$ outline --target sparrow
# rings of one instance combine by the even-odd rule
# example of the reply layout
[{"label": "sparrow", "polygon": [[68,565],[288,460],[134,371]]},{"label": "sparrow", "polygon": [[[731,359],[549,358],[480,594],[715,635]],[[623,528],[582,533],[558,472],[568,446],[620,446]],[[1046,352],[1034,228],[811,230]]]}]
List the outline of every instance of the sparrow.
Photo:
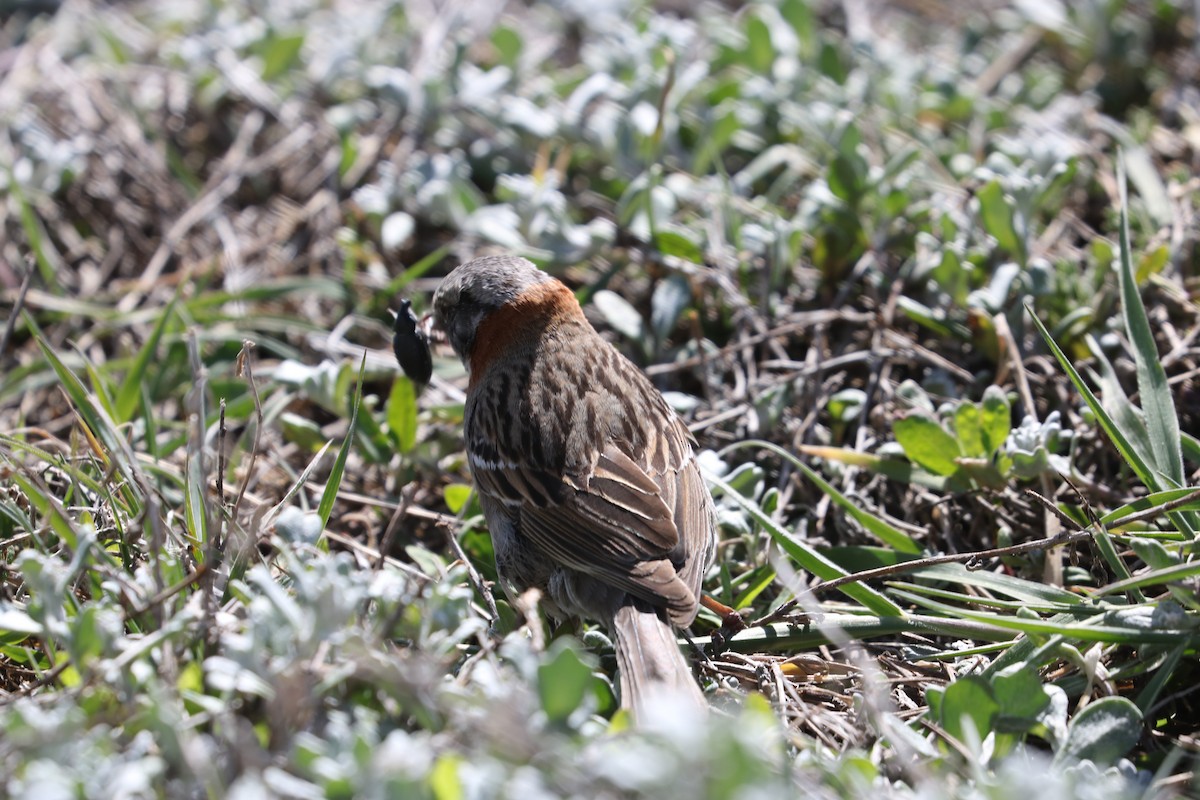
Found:
[{"label": "sparrow", "polygon": [[444,335],[469,372],[463,428],[469,468],[493,541],[498,577],[510,599],[536,587],[548,614],[558,620],[579,617],[601,622],[611,634],[617,657],[621,702],[638,719],[650,693],[667,689],[706,709],[704,697],[679,647],[674,628],[687,628],[697,615],[702,580],[715,555],[716,519],[712,498],[701,477],[690,432],[644,374],[595,331],[570,289],[523,258],[511,256],[488,256],[459,265],[440,284],[432,301],[432,325]]}]

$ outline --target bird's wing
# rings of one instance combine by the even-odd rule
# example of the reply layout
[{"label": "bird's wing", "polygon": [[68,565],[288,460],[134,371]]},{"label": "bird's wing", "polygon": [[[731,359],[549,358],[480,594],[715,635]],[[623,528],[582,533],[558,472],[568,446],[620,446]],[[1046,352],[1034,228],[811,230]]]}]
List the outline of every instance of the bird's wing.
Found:
[{"label": "bird's wing", "polygon": [[653,475],[627,455],[616,442],[607,443],[587,475],[562,476],[512,461],[492,462],[472,459],[473,474],[479,490],[519,510],[520,532],[535,548],[563,567],[585,573],[659,606],[666,606],[672,618],[686,625],[695,614],[697,595],[676,573],[686,560],[676,525],[677,476],[670,464],[663,474]]},{"label": "bird's wing", "polygon": [[685,462],[676,470],[677,490],[675,496],[674,519],[681,538],[680,546],[688,555],[687,561],[679,571],[680,577],[698,599],[704,575],[715,557],[717,520],[712,497],[703,479],[695,456],[689,451]]}]

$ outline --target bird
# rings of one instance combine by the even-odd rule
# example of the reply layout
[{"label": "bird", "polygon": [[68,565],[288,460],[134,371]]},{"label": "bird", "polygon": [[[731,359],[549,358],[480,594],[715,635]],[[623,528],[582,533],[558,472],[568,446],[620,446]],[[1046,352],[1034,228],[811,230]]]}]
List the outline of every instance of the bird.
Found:
[{"label": "bird", "polygon": [[546,613],[557,620],[583,618],[599,622],[608,630],[616,652],[621,704],[638,721],[655,693],[670,692],[705,710],[708,704],[678,644],[675,628],[688,628],[697,615],[703,577],[715,558],[716,532],[715,506],[698,468],[694,437],[645,374],[594,329],[568,286],[520,256],[498,255],[475,258],[453,269],[440,283],[432,299],[431,327],[442,334],[466,367],[468,378],[463,426],[468,465],[492,539],[499,582],[510,599],[536,587]]}]

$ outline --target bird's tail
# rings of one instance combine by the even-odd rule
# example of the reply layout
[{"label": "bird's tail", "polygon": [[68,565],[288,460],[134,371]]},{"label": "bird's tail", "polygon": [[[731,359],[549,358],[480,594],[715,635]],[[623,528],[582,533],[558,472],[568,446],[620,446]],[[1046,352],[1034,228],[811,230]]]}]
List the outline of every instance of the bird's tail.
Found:
[{"label": "bird's tail", "polygon": [[666,620],[661,610],[655,610],[645,604],[631,600],[620,606],[612,616],[609,627],[613,635],[619,671],[622,707],[631,709],[636,720],[648,698],[656,694],[671,694],[706,710],[707,703],[678,644],[674,630]]}]

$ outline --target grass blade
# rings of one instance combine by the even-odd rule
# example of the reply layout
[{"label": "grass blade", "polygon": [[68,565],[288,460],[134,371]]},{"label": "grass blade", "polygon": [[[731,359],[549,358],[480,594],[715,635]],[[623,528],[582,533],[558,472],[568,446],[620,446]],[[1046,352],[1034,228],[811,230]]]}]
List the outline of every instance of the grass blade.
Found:
[{"label": "grass blade", "polygon": [[1076,605],[1084,602],[1082,597],[1060,588],[1019,578],[1015,576],[981,570],[970,570],[960,564],[935,564],[911,571],[912,576],[933,580],[949,582],[1006,595],[1018,601],[1064,605]]},{"label": "grass blade", "polygon": [[136,460],[132,450],[103,406],[97,403],[77,375],[67,367],[47,341],[31,316],[25,314],[25,319],[42,353],[58,378],[61,388],[78,416],[81,431],[89,442],[94,455],[107,466],[115,463],[118,470],[127,480],[123,489],[129,501],[133,503],[136,481]]},{"label": "grass blade", "polygon": [[147,369],[153,360],[168,322],[174,317],[174,311],[178,296],[178,291],[162,312],[146,341],[135,357],[130,369],[119,387],[115,401],[117,419],[121,422],[128,422],[132,417],[141,399],[143,383],[146,377]]},{"label": "grass blade", "polygon": [[1200,464],[1200,439],[1185,432],[1181,436],[1181,444],[1184,455],[1193,463]]},{"label": "grass blade", "polygon": [[[709,481],[736,502],[767,530],[778,545],[797,565],[825,581],[847,576],[847,572],[820,554],[804,542],[779,526],[756,505],[719,478],[707,476]],[[838,589],[844,594],[880,616],[903,616],[903,611],[889,599],[870,587],[857,583],[848,583]]]},{"label": "grass blade", "polygon": [[[737,652],[788,651],[810,648],[829,643],[831,639],[822,631],[837,630],[853,639],[860,640],[903,633],[934,634],[994,642],[1009,642],[1018,636],[1015,632],[973,621],[924,615],[888,616],[860,615],[840,613],[822,613],[819,624],[776,623],[749,628],[724,641],[722,646]],[[712,642],[711,637],[696,637],[694,642],[702,648]]]},{"label": "grass blade", "polygon": [[1120,290],[1125,324],[1135,357],[1138,385],[1142,408],[1145,413],[1156,469],[1168,478],[1173,485],[1159,488],[1172,488],[1183,484],[1184,480],[1178,418],[1167,378],[1158,355],[1157,348],[1135,279],[1129,236],[1127,188],[1123,156],[1119,154],[1117,179],[1120,199],[1119,258]]},{"label": "grass blade", "polygon": [[1182,643],[1194,646],[1199,637],[1195,630],[1180,628],[1157,628],[1149,629],[1132,625],[1110,624],[1115,621],[1109,614],[1098,614],[1089,620],[1080,621],[1070,614],[1058,614],[1045,618],[992,613],[940,603],[929,598],[898,591],[898,594],[932,611],[950,616],[1032,636],[1062,636],[1066,639],[1084,642],[1105,642],[1137,647],[1153,644],[1176,646]]},{"label": "grass blade", "polygon": [[43,281],[55,294],[63,291],[57,279],[57,268],[46,253],[51,246],[46,240],[42,224],[21,188],[19,181],[11,170],[7,170],[8,188],[17,203],[21,224]]},{"label": "grass blade", "polygon": [[1174,582],[1183,581],[1200,575],[1200,561],[1190,561],[1159,569],[1152,570],[1114,582],[1097,590],[1094,596],[1100,596],[1117,593],[1148,586],[1159,586]]},{"label": "grass blade", "polygon": [[1055,357],[1094,415],[1101,428],[1112,442],[1121,456],[1144,484],[1150,487],[1158,488],[1157,478],[1122,430],[1115,422],[1055,341],[1031,307],[1027,303],[1026,310],[1038,331]]},{"label": "grass blade", "polygon": [[790,462],[811,480],[849,515],[885,544],[903,553],[918,554],[923,552],[921,546],[907,534],[884,520],[860,508],[813,470],[790,453],[778,445],[762,440],[747,440],[727,448],[723,452],[746,448],[769,450]]},{"label": "grass blade", "polygon": [[366,355],[365,350],[361,362],[350,420],[346,436],[341,446],[322,494],[318,509],[322,530],[326,526],[331,515],[355,436],[359,411],[362,399],[363,380],[366,373]]},{"label": "grass blade", "polygon": [[[1112,510],[1100,517],[1101,523],[1110,529],[1119,526],[1124,519],[1135,514],[1139,514],[1183,500],[1197,493],[1197,487],[1187,487],[1152,493]],[[1173,510],[1182,511],[1200,511],[1200,497],[1184,504]]]},{"label": "grass blade", "polygon": [[898,458],[888,458],[847,448],[816,445],[798,445],[795,449],[801,454],[861,468],[899,482],[916,484],[937,491],[944,491],[948,479],[928,472],[909,461]]}]

